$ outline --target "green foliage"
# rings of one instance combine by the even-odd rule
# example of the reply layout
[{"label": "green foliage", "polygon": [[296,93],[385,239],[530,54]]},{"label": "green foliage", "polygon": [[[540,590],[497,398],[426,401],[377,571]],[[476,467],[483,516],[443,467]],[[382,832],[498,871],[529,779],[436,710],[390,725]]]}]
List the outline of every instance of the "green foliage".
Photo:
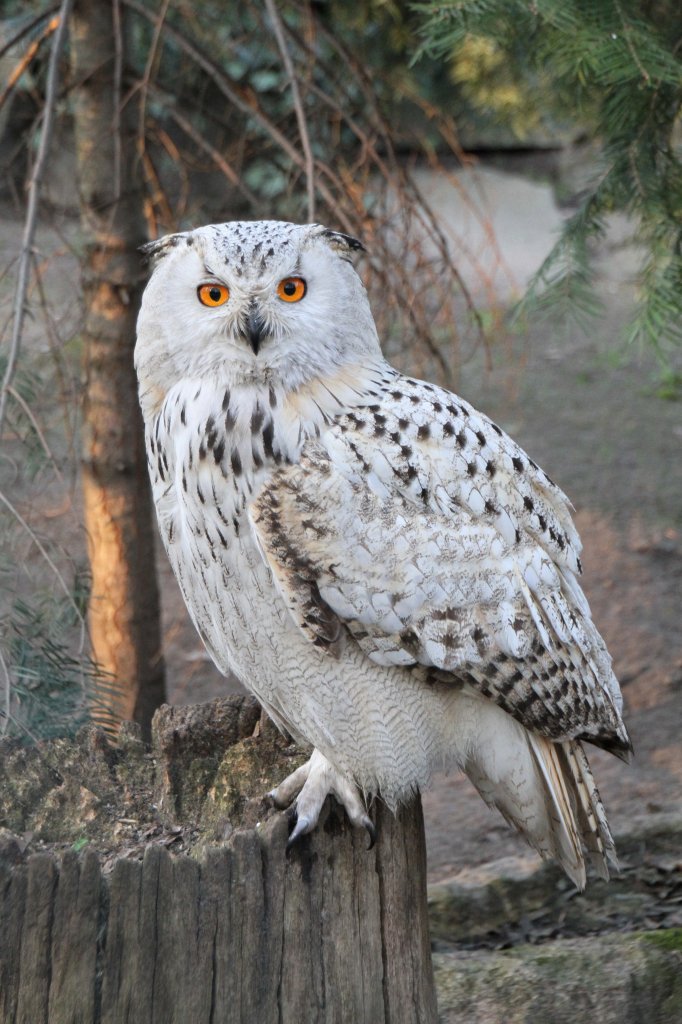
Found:
[{"label": "green foliage", "polygon": [[655,392],[656,397],[669,401],[682,401],[682,375],[665,366],[660,374],[657,384]]},{"label": "green foliage", "polygon": [[602,143],[602,167],[581,205],[533,281],[524,304],[583,318],[599,309],[590,285],[590,241],[602,233],[606,216],[617,211],[626,214],[634,224],[635,239],[645,252],[638,283],[639,299],[629,330],[629,341],[651,345],[662,357],[682,341],[682,171],[680,133],[682,102],[682,7],[677,0],[654,0],[644,4],[629,0],[539,0],[531,5],[521,0],[428,0],[416,6],[423,17],[424,52],[453,61],[475,40],[482,40],[506,57],[510,64],[550,83],[549,99],[566,111],[572,105],[574,119],[589,127]]},{"label": "green foliage", "polygon": [[[6,419],[7,425],[21,441],[23,445],[22,456],[22,466],[28,476],[34,477],[46,466],[46,454],[38,432],[36,420],[31,416],[31,408],[36,406],[40,391],[43,385],[39,368],[33,365],[29,368],[22,367],[15,374],[7,408]],[[7,363],[6,352],[0,352],[0,380],[4,379]]]},{"label": "green foliage", "polygon": [[644,935],[645,941],[653,944],[662,949],[673,951],[682,951],[682,928],[678,927],[649,932]]},{"label": "green foliage", "polygon": [[[95,663],[84,652],[74,651],[71,640],[80,623],[73,605],[53,595],[44,595],[28,601],[15,597],[0,637],[8,679],[4,680],[9,687],[9,699],[0,710],[0,719],[5,735],[27,742],[59,736],[72,736],[83,725],[90,721],[93,711],[106,705],[107,682]],[[74,606],[84,605],[83,580],[76,577],[74,591]],[[9,705],[9,721],[1,721],[6,718]]]},{"label": "green foliage", "polygon": [[507,128],[521,140],[542,126],[543,119],[542,100],[539,80],[535,80],[517,63],[510,62],[504,49],[492,39],[470,35],[455,48],[450,60],[450,76],[464,98],[478,113],[480,119],[482,112],[488,111],[495,122]]}]

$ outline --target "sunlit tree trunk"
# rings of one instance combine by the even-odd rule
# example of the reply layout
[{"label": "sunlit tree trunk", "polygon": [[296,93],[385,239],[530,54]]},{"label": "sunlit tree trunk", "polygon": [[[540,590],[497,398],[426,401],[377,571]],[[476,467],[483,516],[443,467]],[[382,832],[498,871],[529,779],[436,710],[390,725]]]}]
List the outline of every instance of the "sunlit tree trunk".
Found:
[{"label": "sunlit tree trunk", "polygon": [[155,528],[144,454],[142,419],[138,408],[133,361],[135,323],[142,283],[138,246],[144,239],[144,216],[141,183],[135,149],[138,104],[134,96],[121,105],[118,85],[125,46],[125,9],[111,0],[75,0],[70,26],[79,189],[84,248],[82,258],[85,317],[83,336],[84,391],[82,461],[85,514],[92,578],[89,618],[94,657],[114,681],[109,720],[133,719],[148,729],[153,711],[164,699],[164,668],[161,654],[159,604],[154,551]]}]

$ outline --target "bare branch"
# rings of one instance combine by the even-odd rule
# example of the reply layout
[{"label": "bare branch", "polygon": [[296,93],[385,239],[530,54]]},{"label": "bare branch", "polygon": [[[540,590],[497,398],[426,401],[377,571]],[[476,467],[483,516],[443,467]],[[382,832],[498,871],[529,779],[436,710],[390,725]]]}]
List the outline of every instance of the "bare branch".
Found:
[{"label": "bare branch", "polygon": [[57,13],[59,7],[56,5],[42,12],[25,25],[10,39],[0,48],[0,58],[2,58],[10,49],[21,41],[24,37],[32,32],[34,28],[44,20]]},{"label": "bare branch", "polygon": [[8,731],[10,720],[11,696],[11,678],[7,664],[1,646],[0,647],[0,668],[4,689],[4,702],[5,706],[4,713],[4,720],[0,729],[0,736],[4,737]]},{"label": "bare branch", "polygon": [[[59,403],[63,420],[67,445],[65,457],[71,458],[75,456],[77,409],[79,403],[75,400],[78,393],[72,375],[68,372],[64,355],[65,341],[61,336],[51,309],[44,285],[42,269],[39,264],[34,277],[45,327],[45,332],[51,352],[58,383],[60,399]],[[70,251],[70,247],[67,243],[66,249],[55,251],[54,256],[63,255],[64,251]]]},{"label": "bare branch", "polygon": [[112,7],[112,16],[114,40],[114,66],[113,77],[114,103],[114,114],[112,128],[114,147],[114,165],[113,169],[114,183],[114,193],[118,201],[121,195],[122,169],[121,120],[123,61],[123,41],[120,0],[113,0]]},{"label": "bare branch", "polygon": [[59,22],[58,16],[54,16],[49,22],[39,37],[31,43],[23,56],[18,62],[10,74],[4,89],[0,95],[0,109],[2,108],[17,82],[32,62],[43,42],[58,28]]},{"label": "bare branch", "polygon": [[[142,78],[135,88],[140,90],[138,114],[137,151],[144,172],[148,182],[157,195],[162,192],[158,179],[153,169],[152,163],[146,151],[146,120],[147,98],[152,76],[152,72],[157,55],[162,29],[166,18],[170,0],[163,0],[162,5],[156,17],[152,37]],[[154,199],[152,199],[151,210],[152,216],[147,218],[155,224],[154,207]]]},{"label": "bare branch", "polygon": [[14,387],[10,385],[7,390],[11,396],[22,409],[24,413],[29,420],[39,440],[48,459],[51,463],[54,471],[59,480],[63,483],[64,479],[59,467],[36,418],[28,404]]},{"label": "bare branch", "polygon": [[234,169],[218,150],[213,147],[188,119],[182,116],[170,100],[169,101],[168,113],[180,128],[202,149],[209,155],[219,169],[235,188],[240,191],[249,202],[257,209],[258,203],[258,198],[242,181],[240,177]]},{"label": "bare branch", "polygon": [[265,0],[265,5],[271,21],[284,66],[289,82],[303,151],[305,157],[308,209],[308,222],[315,222],[315,178],[314,159],[311,146],[305,113],[298,85],[298,81],[287,45],[281,20],[275,4],[274,0]]},{"label": "bare branch", "polygon": [[39,148],[28,191],[28,205],[20,256],[14,305],[14,316],[9,355],[0,393],[0,436],[4,419],[8,394],[14,376],[20,348],[33,242],[37,216],[39,195],[47,157],[54,118],[57,95],[59,60],[66,36],[68,17],[72,0],[62,0],[59,16],[59,24],[54,34],[47,78],[44,116]]},{"label": "bare branch", "polygon": [[165,224],[171,229],[174,223],[174,219],[171,204],[165,191],[151,155],[145,148],[142,156],[141,165],[144,172],[148,193],[145,199],[145,207],[148,224],[154,227],[154,236],[159,233],[156,211],[158,209]]},{"label": "bare branch", "polygon": [[78,618],[81,623],[83,622],[83,617],[80,610],[71,593],[62,575],[43,545],[27,521],[18,511],[1,490],[0,492],[0,501],[17,521],[24,528],[55,575],[68,601],[74,609]]},{"label": "bare branch", "polygon": [[[241,112],[254,121],[289,158],[296,167],[305,172],[305,160],[298,151],[259,106],[255,96],[248,90],[235,86],[224,72],[178,29],[165,22],[162,31],[177,44],[210,78],[222,94]],[[154,24],[157,16],[137,0],[124,0],[125,5]],[[338,200],[328,188],[318,181],[318,191],[331,210],[338,209]],[[354,228],[349,218],[339,211],[338,215],[339,223],[343,230],[352,233]]]},{"label": "bare branch", "polygon": [[188,170],[178,147],[165,129],[157,122],[153,122],[153,131],[160,146],[170,157],[174,167],[180,179],[180,194],[174,197],[173,205],[175,213],[175,219],[181,218],[186,210],[190,191],[190,183]]},{"label": "bare branch", "polygon": [[[303,168],[304,162],[300,155],[285,136],[260,109],[254,96],[245,89],[234,84],[215,62],[205,55],[202,50],[175,27],[165,21],[162,32],[170,38],[204,71],[233,106],[248,117],[253,119],[287,155],[296,166]],[[129,8],[144,17],[154,25],[156,22],[156,14],[148,9],[138,0],[123,0]]]}]

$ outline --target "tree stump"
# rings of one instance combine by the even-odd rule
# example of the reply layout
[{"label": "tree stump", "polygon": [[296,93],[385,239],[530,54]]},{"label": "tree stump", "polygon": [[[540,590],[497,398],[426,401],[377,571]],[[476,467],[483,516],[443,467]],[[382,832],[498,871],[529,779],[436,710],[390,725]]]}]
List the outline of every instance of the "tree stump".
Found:
[{"label": "tree stump", "polygon": [[0,819],[21,835],[15,838],[5,829],[0,842],[0,1024],[292,1024],[430,1024],[437,1019],[426,910],[426,861],[420,798],[393,815],[378,801],[371,810],[379,838],[370,851],[366,833],[350,828],[340,807],[327,801],[317,830],[287,852],[288,816],[269,807],[260,795],[304,755],[266,727],[258,738],[245,735],[258,719],[257,705],[247,699],[234,698],[188,709],[161,709],[154,722],[154,755],[148,755],[134,730],[124,730],[118,751],[92,729],[71,745],[58,741],[33,750],[6,749],[0,774]]}]

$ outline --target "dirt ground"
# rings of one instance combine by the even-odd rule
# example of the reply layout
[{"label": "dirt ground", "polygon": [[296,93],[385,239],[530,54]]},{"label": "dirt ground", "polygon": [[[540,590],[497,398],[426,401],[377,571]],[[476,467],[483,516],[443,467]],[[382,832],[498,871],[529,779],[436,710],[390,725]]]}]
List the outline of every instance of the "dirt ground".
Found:
[{"label": "dirt ground", "polygon": [[[682,403],[661,396],[652,358],[621,350],[619,333],[632,299],[633,253],[614,232],[598,254],[597,278],[607,315],[586,335],[559,324],[502,339],[494,348],[492,372],[484,369],[481,359],[471,359],[463,368],[459,392],[510,432],[572,499],[584,547],[584,588],[611,653],[625,695],[626,717],[636,750],[630,766],[596,749],[590,756],[615,833],[627,831],[633,820],[656,811],[682,812],[682,496]],[[526,848],[500,817],[488,810],[465,778],[454,772],[437,776],[424,796],[430,879],[438,880],[462,868],[514,854],[526,854]],[[189,622],[164,555],[159,553],[170,702],[196,703],[239,687],[222,679],[212,667]],[[76,492],[70,508],[59,509],[64,495],[57,486],[41,492],[66,551],[84,547]],[[13,489],[18,502],[28,495],[17,482],[16,466],[0,464],[0,488]],[[20,234],[20,224],[7,213],[3,219],[2,250],[10,252]],[[513,272],[526,243],[521,237],[519,250],[507,248],[504,254]],[[519,221],[503,228],[513,239]],[[532,208],[519,212],[519,217],[533,220]],[[552,228],[561,218],[554,206]],[[521,266],[518,278],[527,277],[527,268]]]}]

